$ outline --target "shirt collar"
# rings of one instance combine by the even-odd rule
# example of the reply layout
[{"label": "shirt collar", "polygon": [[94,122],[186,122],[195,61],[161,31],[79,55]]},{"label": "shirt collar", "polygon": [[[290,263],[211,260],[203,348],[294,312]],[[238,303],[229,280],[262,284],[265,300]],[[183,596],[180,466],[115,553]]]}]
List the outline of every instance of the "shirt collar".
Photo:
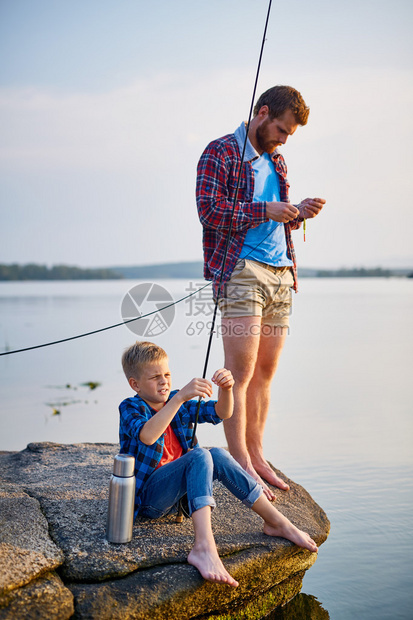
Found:
[{"label": "shirt collar", "polygon": [[[138,404],[143,404],[147,406],[150,410],[152,415],[154,415],[158,411],[154,409],[137,393],[135,393],[135,396],[131,398],[133,398],[137,400]],[[176,394],[178,390],[171,390],[167,402]]]},{"label": "shirt collar", "polygon": [[[239,147],[240,153],[242,153],[244,146],[246,131],[246,123],[243,121],[239,127],[235,130],[234,135],[237,141]],[[250,162],[255,160],[259,158],[260,156],[253,146],[248,137],[246,144],[244,158],[244,160]],[[277,149],[271,154],[271,158],[274,159],[280,155],[279,151]]]}]

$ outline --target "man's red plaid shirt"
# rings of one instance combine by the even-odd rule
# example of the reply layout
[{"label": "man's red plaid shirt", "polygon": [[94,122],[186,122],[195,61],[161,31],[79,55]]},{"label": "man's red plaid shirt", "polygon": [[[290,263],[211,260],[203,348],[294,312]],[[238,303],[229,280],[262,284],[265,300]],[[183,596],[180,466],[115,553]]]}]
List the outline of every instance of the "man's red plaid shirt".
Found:
[{"label": "man's red plaid shirt", "polygon": [[[196,191],[198,213],[203,228],[204,274],[205,279],[214,281],[215,294],[219,282],[238,178],[241,161],[241,156],[235,134],[229,134],[210,143],[203,153],[198,164]],[[241,251],[248,229],[267,221],[265,202],[252,202],[254,191],[254,174],[251,161],[244,161],[242,169],[237,202],[233,213],[232,230],[224,272],[223,282],[228,281]],[[276,152],[271,156],[280,180],[280,202],[289,202],[289,186],[285,161],[280,153]],[[297,278],[295,253],[291,236],[291,230],[299,228],[302,220],[297,219],[284,225],[287,245],[287,255],[293,261],[294,287],[296,291]]]}]

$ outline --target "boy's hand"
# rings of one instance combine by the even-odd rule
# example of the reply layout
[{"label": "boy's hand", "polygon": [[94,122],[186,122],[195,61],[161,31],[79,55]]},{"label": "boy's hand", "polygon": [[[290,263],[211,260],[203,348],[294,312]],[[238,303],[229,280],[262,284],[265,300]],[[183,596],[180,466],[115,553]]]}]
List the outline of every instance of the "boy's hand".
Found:
[{"label": "boy's hand", "polygon": [[216,371],[211,379],[220,389],[218,399],[215,406],[215,410],[219,418],[223,420],[232,417],[233,409],[234,404],[233,399],[233,393],[232,388],[235,383],[232,374],[229,370],[223,368]]},{"label": "boy's hand", "polygon": [[206,379],[198,378],[194,378],[175,395],[184,402],[197,397],[206,398],[210,398],[212,395],[212,384]]},{"label": "boy's hand", "polygon": [[216,371],[212,377],[212,381],[219,387],[224,390],[231,390],[235,382],[234,381],[231,371],[223,368]]}]

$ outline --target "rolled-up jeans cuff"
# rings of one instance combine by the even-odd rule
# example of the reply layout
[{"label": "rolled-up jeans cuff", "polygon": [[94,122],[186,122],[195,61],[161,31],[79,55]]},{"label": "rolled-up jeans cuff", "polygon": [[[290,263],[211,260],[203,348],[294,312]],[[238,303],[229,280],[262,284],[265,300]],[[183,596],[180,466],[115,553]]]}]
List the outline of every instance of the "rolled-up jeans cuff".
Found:
[{"label": "rolled-up jeans cuff", "polygon": [[248,495],[242,502],[245,505],[249,508],[252,508],[253,505],[262,494],[263,492],[263,488],[257,483],[255,487],[252,489]]},{"label": "rolled-up jeans cuff", "polygon": [[188,502],[188,506],[190,515],[194,512],[206,506],[210,506],[213,510],[216,506],[215,499],[211,496],[201,496],[193,499]]}]

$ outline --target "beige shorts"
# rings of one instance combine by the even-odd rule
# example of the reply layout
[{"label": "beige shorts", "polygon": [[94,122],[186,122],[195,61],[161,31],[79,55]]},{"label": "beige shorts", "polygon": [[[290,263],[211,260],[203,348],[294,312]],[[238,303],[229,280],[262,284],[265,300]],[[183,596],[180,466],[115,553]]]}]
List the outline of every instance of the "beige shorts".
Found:
[{"label": "beige shorts", "polygon": [[275,326],[288,327],[292,304],[292,295],[291,288],[294,283],[293,273],[291,267],[282,267],[278,268],[248,259],[238,259],[229,281],[223,285],[218,305],[223,318],[236,318],[250,316],[261,316],[264,322]]}]

